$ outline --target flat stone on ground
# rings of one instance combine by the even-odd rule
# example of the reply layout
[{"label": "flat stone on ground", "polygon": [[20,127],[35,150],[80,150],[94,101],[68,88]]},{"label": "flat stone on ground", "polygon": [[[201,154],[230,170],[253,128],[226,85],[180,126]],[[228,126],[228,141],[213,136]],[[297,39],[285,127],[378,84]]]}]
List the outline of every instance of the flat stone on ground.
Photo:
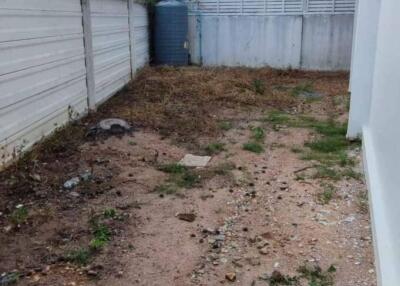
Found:
[{"label": "flat stone on ground", "polygon": [[211,159],[211,157],[209,156],[198,156],[190,154],[186,154],[183,159],[179,162],[179,164],[187,167],[206,167],[207,165]]}]

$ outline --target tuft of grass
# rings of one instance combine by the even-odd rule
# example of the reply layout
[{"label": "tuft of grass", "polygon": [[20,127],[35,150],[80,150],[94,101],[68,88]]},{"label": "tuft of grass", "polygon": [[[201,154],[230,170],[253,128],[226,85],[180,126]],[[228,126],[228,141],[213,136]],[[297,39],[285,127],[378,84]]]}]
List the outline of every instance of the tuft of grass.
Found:
[{"label": "tuft of grass", "polygon": [[166,173],[175,174],[182,174],[186,172],[187,172],[188,168],[187,167],[176,163],[171,163],[173,164],[168,164],[160,166],[159,165],[159,170],[160,170]]},{"label": "tuft of grass", "polygon": [[200,176],[196,173],[192,171],[187,171],[181,176],[176,177],[175,180],[176,184],[180,187],[185,188],[192,188],[199,183],[200,183]]},{"label": "tuft of grass", "polygon": [[361,213],[366,214],[369,212],[369,202],[368,195],[367,191],[363,190],[362,191],[361,190],[357,196],[357,205]]},{"label": "tuft of grass", "polygon": [[265,132],[263,128],[261,127],[253,127],[251,130],[252,134],[252,138],[256,141],[261,142],[265,139]]},{"label": "tuft of grass", "polygon": [[[347,151],[351,148],[359,145],[360,141],[351,142],[346,139],[347,125],[333,120],[318,120],[315,118],[307,116],[298,116],[290,115],[286,113],[278,111],[270,111],[265,121],[275,124],[284,124],[289,127],[300,128],[309,128],[314,130],[319,136],[319,137],[305,144],[306,149],[292,148],[292,151],[296,153],[302,153],[302,159],[316,161],[327,167],[338,165],[342,167],[355,165],[355,161],[347,155]],[[348,173],[350,176],[357,175]]]},{"label": "tuft of grass", "polygon": [[162,184],[157,186],[156,186],[154,190],[155,192],[166,195],[171,195],[176,194],[179,190],[179,189],[176,185],[172,184]]},{"label": "tuft of grass", "polygon": [[215,142],[217,143],[213,143],[209,144],[204,148],[208,155],[211,155],[218,154],[225,150],[225,145],[223,143]]},{"label": "tuft of grass", "polygon": [[218,127],[222,130],[227,131],[233,128],[233,124],[231,122],[227,121],[221,121],[223,122],[219,122]]},{"label": "tuft of grass", "polygon": [[342,171],[342,175],[345,177],[350,178],[352,178],[356,180],[361,180],[362,178],[362,174],[358,172],[354,171],[354,169],[349,167]]},{"label": "tuft of grass", "polygon": [[319,266],[313,265],[304,265],[299,267],[297,271],[301,274],[301,277],[308,280],[309,286],[334,286],[334,274],[336,271],[336,269],[332,264],[327,270],[323,271]]},{"label": "tuft of grass", "polygon": [[281,274],[278,272],[273,272],[271,276],[268,280],[270,286],[285,285],[289,286],[292,285],[298,285],[298,277],[294,276],[293,277],[286,275]]},{"label": "tuft of grass", "polygon": [[290,150],[294,153],[301,153],[303,150],[301,148],[297,147],[292,147]]},{"label": "tuft of grass", "polygon": [[316,168],[316,172],[313,174],[313,178],[320,179],[330,179],[336,181],[341,179],[341,173],[335,169],[324,165],[319,165],[314,168]]},{"label": "tuft of grass", "polygon": [[181,165],[177,164],[168,164],[159,167],[159,170],[171,174],[168,180],[169,184],[156,187],[155,191],[162,193],[169,194],[176,193],[174,189],[177,188],[192,188],[200,182],[200,176],[193,170]]},{"label": "tuft of grass", "polygon": [[268,113],[267,117],[266,117],[262,120],[268,122],[275,124],[279,124],[281,125],[289,123],[291,121],[291,117],[289,117],[286,113],[279,111],[278,111],[275,110]]},{"label": "tuft of grass", "polygon": [[304,145],[314,151],[322,153],[334,153],[343,151],[348,146],[348,142],[344,139],[340,137],[332,136],[334,137],[325,137],[318,139],[315,140],[311,142],[308,142]]},{"label": "tuft of grass", "polygon": [[26,222],[28,218],[29,214],[29,212],[25,205],[14,210],[10,216],[10,221],[15,225],[20,225]]},{"label": "tuft of grass", "polygon": [[264,147],[260,144],[256,142],[250,142],[243,144],[243,149],[247,151],[253,152],[254,153],[259,154],[263,152],[264,152]]},{"label": "tuft of grass", "polygon": [[82,248],[80,249],[74,250],[68,253],[65,258],[66,261],[76,264],[80,266],[86,266],[89,262],[91,258],[91,253],[88,249],[84,248]]},{"label": "tuft of grass", "polygon": [[258,94],[262,95],[264,94],[266,89],[265,87],[265,83],[264,81],[259,79],[255,79],[254,81],[253,79],[252,86],[253,90]]},{"label": "tuft of grass", "polygon": [[115,219],[117,216],[117,211],[115,209],[111,208],[109,209],[104,210],[103,215],[104,218],[107,219]]},{"label": "tuft of grass", "polygon": [[322,192],[318,195],[319,201],[323,204],[327,204],[333,199],[336,192],[336,188],[333,185],[329,184],[324,186],[323,187],[323,192]]},{"label": "tuft of grass", "polygon": [[301,83],[293,88],[291,92],[291,95],[295,97],[301,95],[302,93],[313,92],[314,90],[313,85],[310,83]]}]

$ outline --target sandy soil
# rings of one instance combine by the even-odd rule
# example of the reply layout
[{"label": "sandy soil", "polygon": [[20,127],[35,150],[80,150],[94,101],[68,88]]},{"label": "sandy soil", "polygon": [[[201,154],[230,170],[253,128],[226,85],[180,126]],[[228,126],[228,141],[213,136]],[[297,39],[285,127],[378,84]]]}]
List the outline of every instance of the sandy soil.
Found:
[{"label": "sandy soil", "polygon": [[[194,149],[150,128],[140,127],[130,134],[82,143],[73,155],[40,165],[28,170],[38,182],[27,196],[22,197],[12,191],[3,191],[2,198],[0,224],[2,231],[0,235],[0,271],[6,273],[17,272],[21,274],[18,285],[177,285],[296,285],[292,284],[269,284],[265,279],[274,271],[288,277],[299,276],[298,268],[303,265],[319,265],[324,271],[332,265],[336,268],[332,284],[311,284],[309,279],[299,278],[300,285],[376,286],[373,259],[372,242],[369,215],[359,200],[367,190],[362,180],[344,177],[336,181],[314,178],[310,175],[312,162],[303,160],[292,149],[296,146],[301,146],[315,136],[311,129],[281,126],[277,129],[262,120],[264,109],[258,107],[239,110],[230,108],[221,111],[219,116],[232,122],[232,128],[223,132],[216,137],[199,136],[196,146],[218,141],[224,144],[224,150],[213,156],[207,169],[211,170],[220,166],[235,166],[225,174],[217,173],[204,179],[192,188],[182,188],[173,194],[161,194],[153,190],[168,180],[170,175],[158,169],[160,165],[176,163],[187,153],[204,154],[204,150]],[[68,251],[87,245],[93,235],[90,229],[90,219],[107,209],[115,209],[119,219],[104,219],[104,223],[112,230],[111,240],[90,258],[87,265],[78,265],[61,258]],[[322,101],[298,104],[290,110],[323,118],[336,111],[325,107],[334,100],[327,95]],[[260,126],[265,130],[264,153],[258,154],[243,150],[242,146],[251,136],[251,126]],[[72,191],[61,190],[60,185],[67,179],[81,173],[90,169],[94,179]],[[29,211],[29,216],[22,224],[10,229],[10,215],[17,204],[23,204]],[[325,183],[333,184],[337,190],[329,203],[321,203],[319,197]],[[337,120],[345,120],[344,102],[340,102],[336,110]],[[193,222],[180,220],[176,214],[196,214]],[[360,152],[357,148],[352,154],[360,164]],[[55,170],[58,175],[57,179],[47,179]],[[298,174],[303,174],[305,179],[299,181]]]}]

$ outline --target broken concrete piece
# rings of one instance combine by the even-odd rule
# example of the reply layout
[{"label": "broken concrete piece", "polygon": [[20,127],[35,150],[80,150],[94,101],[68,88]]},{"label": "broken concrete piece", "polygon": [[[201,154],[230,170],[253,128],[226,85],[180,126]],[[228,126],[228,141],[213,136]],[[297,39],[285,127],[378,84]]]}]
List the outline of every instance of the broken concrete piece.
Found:
[{"label": "broken concrete piece", "polygon": [[187,167],[206,167],[207,165],[211,159],[211,157],[209,156],[198,156],[190,154],[186,154],[183,159],[179,162],[179,164]]}]

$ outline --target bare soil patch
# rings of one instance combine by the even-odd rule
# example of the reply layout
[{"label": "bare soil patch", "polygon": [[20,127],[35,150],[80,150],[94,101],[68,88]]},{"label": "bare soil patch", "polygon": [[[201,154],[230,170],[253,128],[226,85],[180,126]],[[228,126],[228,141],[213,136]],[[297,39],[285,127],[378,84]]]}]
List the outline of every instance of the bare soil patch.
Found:
[{"label": "bare soil patch", "polygon": [[[347,74],[253,69],[203,68],[190,67],[186,68],[146,68],[132,84],[100,108],[98,112],[75,122],[39,144],[16,163],[0,173],[0,269],[2,285],[230,285],[303,285],[330,286],[376,285],[373,262],[371,234],[365,187],[361,176],[359,144],[344,141],[343,125],[347,119]],[[125,119],[135,127],[134,133],[117,136],[87,136],[90,128],[100,120],[109,117]],[[188,153],[212,156],[211,163],[204,169],[184,168],[177,163]],[[62,184],[74,177],[81,177],[78,186],[66,190]]]}]

